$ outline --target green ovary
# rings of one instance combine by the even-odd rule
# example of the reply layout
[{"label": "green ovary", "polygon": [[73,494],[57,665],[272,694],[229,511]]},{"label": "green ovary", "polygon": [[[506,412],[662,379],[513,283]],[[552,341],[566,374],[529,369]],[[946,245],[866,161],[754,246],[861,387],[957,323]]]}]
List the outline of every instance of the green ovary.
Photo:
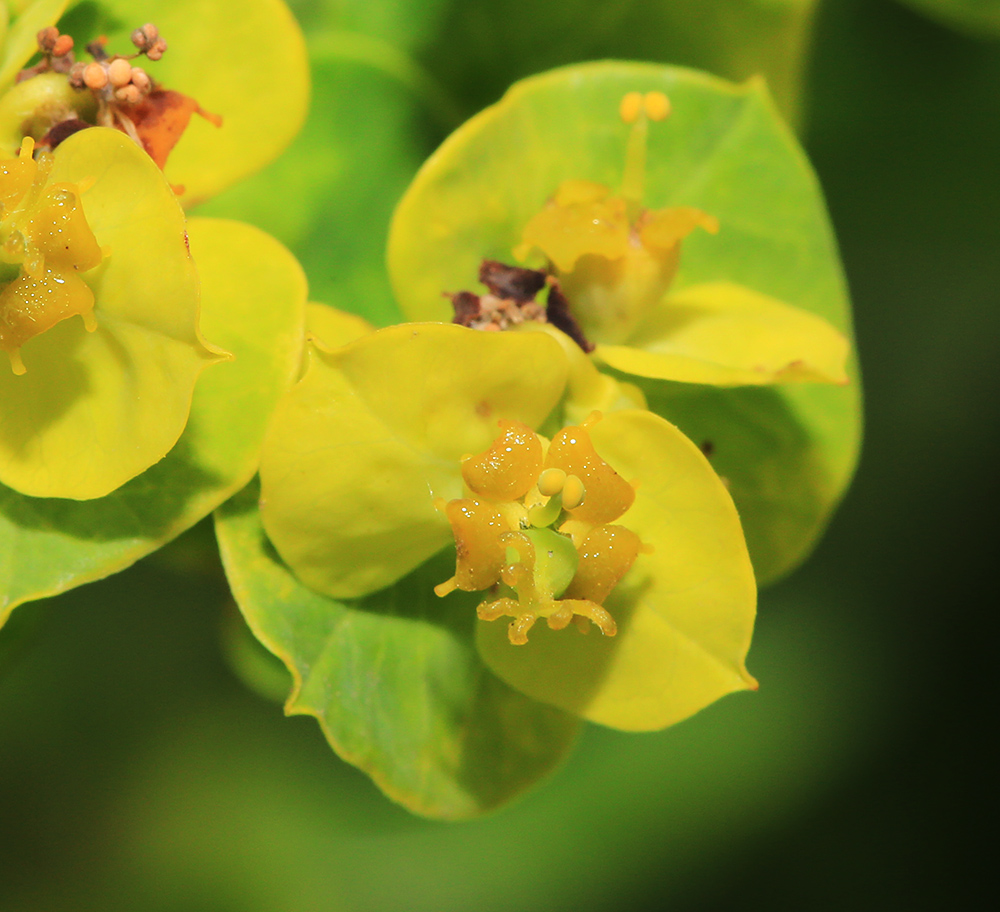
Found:
[{"label": "green ovary", "polygon": [[77,274],[100,265],[103,255],[81,209],[78,187],[67,183],[45,184],[53,161],[50,156],[42,156],[38,162],[32,158],[33,140],[26,138],[18,158],[0,163],[0,262],[7,265],[0,283],[0,347],[8,356],[14,374],[26,373],[20,352],[25,343],[67,318],[80,314],[88,331],[96,329],[93,291]]},{"label": "green ovary", "polygon": [[439,504],[453,528],[457,555],[455,576],[434,589],[440,597],[456,589],[471,591],[491,590],[500,597],[482,602],[477,611],[479,619],[490,621],[506,616],[513,617],[507,637],[513,645],[526,645],[528,630],[542,617],[553,631],[563,629],[573,622],[584,633],[592,622],[608,637],[617,634],[615,620],[601,605],[632,565],[642,546],[637,535],[625,527],[608,525],[631,507],[635,489],[596,454],[586,429],[600,418],[597,412],[579,426],[562,429],[549,444],[519,422],[501,422],[502,432],[487,451],[464,461],[461,474],[473,496]]}]

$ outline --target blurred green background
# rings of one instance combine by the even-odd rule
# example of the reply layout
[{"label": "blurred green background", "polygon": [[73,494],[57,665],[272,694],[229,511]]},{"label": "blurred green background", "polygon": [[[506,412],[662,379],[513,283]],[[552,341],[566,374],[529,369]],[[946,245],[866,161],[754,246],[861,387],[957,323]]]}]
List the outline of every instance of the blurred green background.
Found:
[{"label": "blurred green background", "polygon": [[[732,696],[669,731],[639,737],[590,728],[565,768],[512,806],[473,824],[449,825],[420,820],[393,805],[329,751],[313,719],[284,719],[278,706],[249,690],[231,671],[242,641],[205,525],[123,575],[17,611],[0,635],[0,911],[263,912],[457,910],[753,909],[944,909],[977,907],[986,883],[987,739],[997,693],[990,665],[998,627],[987,598],[994,585],[1000,319],[1000,41],[960,34],[887,0],[829,0],[818,7],[800,103],[787,94],[828,198],[851,285],[867,396],[866,446],[856,482],[814,557],[788,580],[764,592],[749,666],[762,683],[760,693]],[[277,163],[262,179],[302,191],[303,206],[276,206],[250,189],[238,189],[212,207],[258,220],[303,256],[316,297],[343,306],[360,294],[393,316],[376,260],[393,200],[453,122],[495,98],[510,80],[549,65],[607,54],[663,59],[632,4],[553,0],[534,6],[532,27],[519,30],[512,14],[524,3],[432,3],[386,5],[384,21],[351,22],[349,4],[298,3],[318,64],[313,116],[290,164]],[[780,73],[792,84],[804,29],[729,62],[711,60],[702,22],[670,55],[741,76],[784,47]],[[350,27],[377,36],[345,60],[342,39],[318,31],[331,9]],[[423,83],[384,55],[395,28],[429,75]],[[346,123],[365,139],[369,161],[358,162],[323,139]],[[742,2],[763,17],[802,3]],[[338,181],[322,183],[333,159]]]}]

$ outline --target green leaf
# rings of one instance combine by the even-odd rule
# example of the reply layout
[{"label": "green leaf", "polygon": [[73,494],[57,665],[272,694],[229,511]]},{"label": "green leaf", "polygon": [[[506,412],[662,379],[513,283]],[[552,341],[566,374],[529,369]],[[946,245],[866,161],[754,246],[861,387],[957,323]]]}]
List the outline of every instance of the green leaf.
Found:
[{"label": "green leaf", "polygon": [[304,39],[293,16],[281,0],[111,0],[97,0],[99,16],[112,21],[118,28],[107,30],[109,52],[126,54],[135,51],[129,37],[133,29],[149,21],[155,24],[170,45],[161,60],[144,65],[150,75],[166,88],[192,96],[205,110],[224,118],[220,129],[196,115],[169,158],[164,174],[173,185],[185,188],[179,199],[188,208],[251,175],[278,156],[300,129],[305,118],[309,91],[309,73]]},{"label": "green leaf", "polygon": [[[822,318],[850,339],[850,309],[835,243],[817,182],[801,150],[779,120],[759,81],[736,87],[687,70],[639,64],[595,63],[554,71],[516,84],[498,104],[482,112],[453,134],[421,170],[397,209],[390,234],[389,269],[402,307],[412,318],[449,320],[449,307],[439,293],[473,287],[481,257],[509,260],[525,226],[564,180],[588,180],[615,187],[621,182],[628,129],[620,120],[617,108],[625,92],[659,90],[670,96],[674,111],[668,120],[650,127],[644,202],[651,208],[691,206],[719,219],[719,235],[697,232],[685,240],[673,289],[678,292],[703,283],[731,282]],[[740,462],[742,479],[766,485],[733,492],[748,537],[759,582],[782,575],[804,556],[848,483],[856,461],[860,434],[860,389],[855,365],[848,365],[849,386],[790,384],[756,400],[739,390],[703,396],[709,410],[699,415],[698,439],[717,444],[738,437],[757,422],[779,438],[799,442],[782,453],[781,464],[796,485],[778,500],[772,499],[774,459],[756,469],[739,454],[725,454],[725,462]],[[686,429],[682,405],[671,404],[679,385],[641,384],[663,415]],[[755,419],[746,402],[778,403]],[[761,497],[771,497],[769,510],[747,509]]]},{"label": "green leaf", "polygon": [[502,679],[525,694],[598,723],[626,730],[656,730],[684,719],[728,693],[757,686],[744,667],[755,616],[756,588],[738,517],[728,494],[698,448],[665,420],[646,411],[631,410],[612,413],[589,429],[596,451],[622,476],[637,485],[634,503],[615,523],[635,532],[647,548],[604,604],[619,625],[617,635],[606,638],[593,629],[584,637],[572,628],[555,631],[536,623],[523,646],[511,646],[504,623],[481,621],[476,634],[480,652],[489,667]]},{"label": "green leaf", "polygon": [[559,402],[569,367],[559,344],[545,333],[487,334],[451,325],[406,324],[381,330],[331,353],[312,347],[304,376],[279,404],[269,429],[261,461],[263,522],[276,548],[302,581],[316,590],[338,598],[357,597],[392,584],[451,542],[450,524],[435,507],[435,498],[451,499],[462,496],[461,456],[485,449],[496,436],[498,419],[512,419],[537,427]]},{"label": "green leaf", "polygon": [[206,373],[197,386],[188,425],[176,447],[162,461],[106,498],[88,502],[29,498],[0,486],[0,623],[21,602],[52,595],[121,570],[151,552],[198,521],[244,486],[255,472],[266,424],[274,405],[293,380],[298,369],[304,332],[305,280],[295,259],[272,239],[248,225],[196,218],[187,226],[202,285],[202,327],[236,356]]},{"label": "green leaf", "polygon": [[200,213],[246,219],[274,234],[294,251],[309,275],[313,297],[344,311],[357,313],[379,326],[401,320],[385,270],[385,245],[392,209],[427,153],[411,122],[420,107],[408,87],[390,74],[366,62],[346,57],[321,44],[313,53],[313,104],[303,131],[284,155],[262,172],[199,208]]},{"label": "green leaf", "polygon": [[475,598],[440,600],[433,595],[433,585],[449,574],[448,559],[430,563],[392,587],[355,602],[339,602],[306,589],[283,565],[266,540],[255,508],[256,486],[252,486],[217,512],[216,527],[227,575],[241,609],[256,637],[285,662],[295,681],[285,712],[315,716],[336,753],[368,774],[387,795],[417,813],[447,819],[474,817],[511,799],[554,768],[573,744],[578,727],[576,720],[511,690],[484,667],[473,646]]}]

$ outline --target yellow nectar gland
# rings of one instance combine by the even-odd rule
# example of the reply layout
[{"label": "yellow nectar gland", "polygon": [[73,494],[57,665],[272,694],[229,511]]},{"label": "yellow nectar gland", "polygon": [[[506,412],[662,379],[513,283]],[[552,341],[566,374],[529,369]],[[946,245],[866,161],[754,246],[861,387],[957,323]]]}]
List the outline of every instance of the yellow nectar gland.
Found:
[{"label": "yellow nectar gland", "polygon": [[500,597],[481,602],[476,614],[484,620],[513,617],[507,634],[512,645],[526,645],[528,631],[542,617],[551,629],[559,631],[573,622],[584,634],[592,622],[608,637],[618,632],[615,621],[602,604],[644,549],[637,535],[626,527],[611,524],[631,507],[636,490],[596,454],[587,429],[601,417],[596,411],[581,426],[562,429],[548,445],[527,426],[515,421],[500,421],[501,433],[487,450],[462,462],[462,476],[472,496],[438,504],[451,524],[456,544],[456,575],[434,589],[442,597],[457,589],[468,591],[490,590]]},{"label": "yellow nectar gland", "polygon": [[14,374],[26,373],[19,349],[28,341],[69,317],[80,315],[88,332],[96,329],[93,293],[77,272],[93,269],[102,262],[102,252],[87,222],[80,203],[80,187],[66,183],[46,184],[52,161],[51,156],[42,155],[37,162],[32,156],[35,142],[29,137],[24,139],[18,158],[0,161],[0,265],[0,323],[0,349],[7,353]]}]

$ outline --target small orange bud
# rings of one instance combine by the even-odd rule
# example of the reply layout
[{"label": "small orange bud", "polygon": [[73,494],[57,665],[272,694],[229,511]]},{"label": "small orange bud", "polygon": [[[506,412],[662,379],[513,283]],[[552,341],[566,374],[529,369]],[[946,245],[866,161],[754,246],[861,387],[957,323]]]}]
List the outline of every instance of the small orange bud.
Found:
[{"label": "small orange bud", "polygon": [[122,58],[118,58],[111,61],[108,67],[107,72],[111,85],[116,88],[120,88],[129,84],[132,77],[132,67],[128,60]]},{"label": "small orange bud", "polygon": [[59,35],[53,45],[51,52],[53,56],[60,57],[69,53],[74,48],[74,41],[72,37],[68,35]]},{"label": "small orange bud", "polygon": [[103,89],[108,83],[108,73],[101,64],[95,62],[87,65],[83,72],[83,80],[86,86],[92,90],[97,91]]}]

